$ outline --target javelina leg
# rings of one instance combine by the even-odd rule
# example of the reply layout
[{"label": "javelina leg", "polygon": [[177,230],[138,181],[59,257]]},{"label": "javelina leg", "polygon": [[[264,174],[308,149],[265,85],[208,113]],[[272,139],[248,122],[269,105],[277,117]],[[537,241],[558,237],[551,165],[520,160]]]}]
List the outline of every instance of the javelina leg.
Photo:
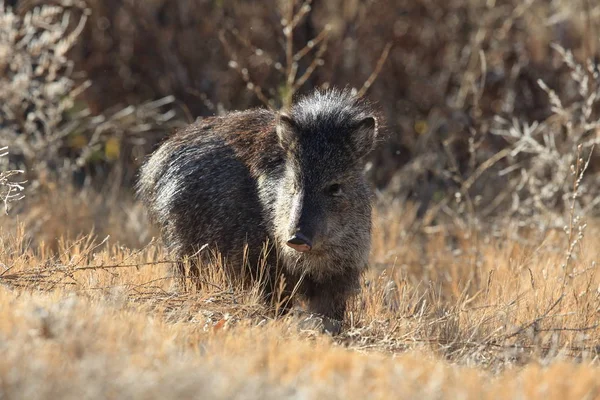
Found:
[{"label": "javelina leg", "polygon": [[337,279],[333,279],[323,282],[316,282],[309,280],[305,286],[305,292],[308,302],[308,312],[316,314],[322,318],[322,329],[334,335],[336,335],[340,333],[346,307],[346,303],[351,291],[358,283],[357,277],[341,277]]},{"label": "javelina leg", "polygon": [[[185,263],[182,261],[178,261],[175,265],[173,269],[173,277],[174,281],[173,286],[173,290],[179,292],[186,292],[188,287],[187,282],[187,276],[185,268]],[[189,273],[190,289],[194,284],[198,289],[199,285],[199,261],[196,259],[189,259]]]},{"label": "javelina leg", "polygon": [[173,267],[171,272],[173,280],[173,283],[170,289],[175,292],[186,292],[186,279],[185,266],[182,261],[177,261]]},{"label": "javelina leg", "polygon": [[[316,294],[308,298],[308,311],[313,315],[308,319],[315,319],[322,330],[331,334],[336,335],[340,333],[346,306],[347,295],[345,293],[341,294],[333,294],[325,292],[321,292],[320,294]],[[328,288],[321,288],[326,291]],[[310,326],[310,322],[308,321],[308,326]]]},{"label": "javelina leg", "polygon": [[194,258],[190,260],[189,264],[189,268],[190,288],[191,288],[195,286],[198,290],[200,287],[200,262],[201,261],[196,258]]},{"label": "javelina leg", "polygon": [[274,308],[278,316],[283,316],[289,312],[293,304],[292,295],[296,280],[291,276],[284,276],[281,274],[276,272],[273,267],[271,274],[268,278],[265,289],[265,295],[266,303]]}]

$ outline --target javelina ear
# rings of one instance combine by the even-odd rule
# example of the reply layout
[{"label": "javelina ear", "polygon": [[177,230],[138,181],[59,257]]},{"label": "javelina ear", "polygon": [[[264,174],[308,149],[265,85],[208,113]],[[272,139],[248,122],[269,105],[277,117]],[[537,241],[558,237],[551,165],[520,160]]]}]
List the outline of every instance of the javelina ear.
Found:
[{"label": "javelina ear", "polygon": [[356,158],[361,158],[365,156],[373,149],[377,133],[377,121],[375,117],[370,116],[363,119],[353,127],[350,134],[352,146],[355,152]]},{"label": "javelina ear", "polygon": [[278,138],[279,142],[283,149],[287,150],[291,150],[297,140],[295,130],[295,122],[289,115],[284,112],[280,112],[277,117],[276,127],[276,131]]}]

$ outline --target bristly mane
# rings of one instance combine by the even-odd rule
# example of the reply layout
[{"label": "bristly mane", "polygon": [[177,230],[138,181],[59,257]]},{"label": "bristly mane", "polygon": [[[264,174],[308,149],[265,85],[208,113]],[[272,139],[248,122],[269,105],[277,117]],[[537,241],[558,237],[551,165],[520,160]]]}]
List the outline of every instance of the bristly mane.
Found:
[{"label": "bristly mane", "polygon": [[[231,113],[224,117],[218,117],[206,118],[200,122],[197,131],[207,131],[213,128],[213,132],[225,139],[226,143],[232,147],[240,159],[249,169],[252,175],[256,177],[263,173],[283,163],[286,154],[279,145],[275,129],[277,121],[277,112],[265,109],[251,109],[244,111]],[[350,90],[331,89],[323,91],[316,90],[310,94],[298,98],[294,104],[288,112],[300,128],[307,132],[324,132],[333,135],[346,129],[354,123],[374,114],[372,107],[366,100],[353,96]],[[220,123],[214,123],[217,118]]]},{"label": "bristly mane", "polygon": [[344,130],[355,123],[374,114],[372,106],[363,98],[358,98],[351,93],[351,90],[347,89],[342,90],[336,89],[332,89],[324,91],[316,90],[310,94],[299,98],[289,111],[292,118],[301,129],[308,131],[326,132],[331,130],[336,131]]}]

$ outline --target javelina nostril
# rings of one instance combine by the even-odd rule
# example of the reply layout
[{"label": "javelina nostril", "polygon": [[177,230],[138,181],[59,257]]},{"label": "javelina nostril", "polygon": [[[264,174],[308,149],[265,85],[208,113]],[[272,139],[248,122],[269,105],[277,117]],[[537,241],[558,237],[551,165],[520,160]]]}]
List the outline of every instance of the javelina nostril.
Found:
[{"label": "javelina nostril", "polygon": [[300,232],[296,232],[287,242],[287,245],[299,252],[307,252],[311,250],[312,244],[310,240]]}]

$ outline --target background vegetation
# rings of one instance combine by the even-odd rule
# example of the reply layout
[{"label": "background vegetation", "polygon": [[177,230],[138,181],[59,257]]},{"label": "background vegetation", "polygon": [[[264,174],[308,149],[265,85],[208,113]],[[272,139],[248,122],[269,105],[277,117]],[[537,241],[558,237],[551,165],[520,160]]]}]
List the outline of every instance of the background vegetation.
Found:
[{"label": "background vegetation", "polygon": [[[495,397],[599,398],[600,280],[596,274],[600,162],[595,146],[600,139],[599,5],[590,0],[458,0],[286,1],[190,0],[6,0],[0,3],[0,194],[6,214],[0,217],[0,354],[0,396],[33,398],[166,397],[200,395],[213,398],[346,397]],[[205,265],[202,288],[185,294],[172,292],[168,272],[170,261],[131,190],[140,163],[168,133],[196,118],[256,106],[278,109],[313,87],[348,86],[377,103],[385,119],[385,139],[372,155],[366,172],[376,192],[374,248],[361,294],[353,299],[342,336],[331,338],[297,328],[303,312],[276,321],[271,310],[257,301],[257,287],[247,289],[223,276],[219,265]]]}]

